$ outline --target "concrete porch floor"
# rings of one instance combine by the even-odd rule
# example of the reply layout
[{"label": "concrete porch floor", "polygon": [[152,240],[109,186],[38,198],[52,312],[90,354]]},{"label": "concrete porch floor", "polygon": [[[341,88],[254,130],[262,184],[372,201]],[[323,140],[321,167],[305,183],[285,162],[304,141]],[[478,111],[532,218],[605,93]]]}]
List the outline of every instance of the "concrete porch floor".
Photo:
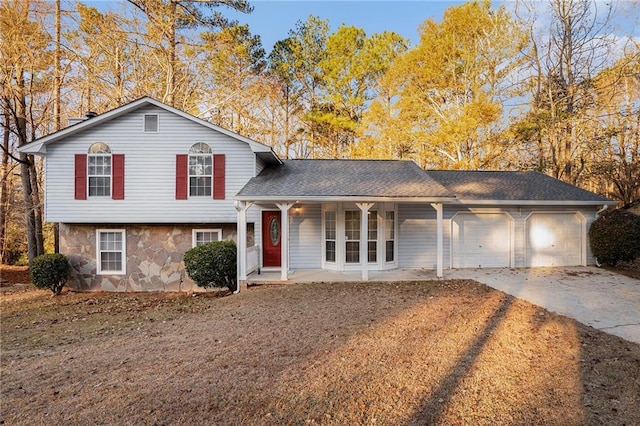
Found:
[{"label": "concrete porch floor", "polygon": [[[289,272],[287,281],[281,281],[281,275],[280,271],[263,271],[259,274],[255,272],[249,275],[247,279],[247,285],[270,284],[306,283],[317,282],[357,282],[362,281],[362,276],[360,271],[351,271],[345,272],[331,271],[316,269],[305,269],[301,270],[293,270]],[[436,271],[427,269],[396,269],[387,271],[369,271],[369,281],[373,282],[380,281],[403,281],[426,280],[437,280]]]}]

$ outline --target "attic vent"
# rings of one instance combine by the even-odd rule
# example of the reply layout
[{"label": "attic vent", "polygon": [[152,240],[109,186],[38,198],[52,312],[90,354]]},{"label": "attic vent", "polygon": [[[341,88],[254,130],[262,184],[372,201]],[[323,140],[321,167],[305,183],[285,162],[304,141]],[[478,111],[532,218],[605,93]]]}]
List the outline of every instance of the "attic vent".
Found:
[{"label": "attic vent", "polygon": [[145,114],[144,117],[144,132],[158,132],[158,115],[156,114]]}]

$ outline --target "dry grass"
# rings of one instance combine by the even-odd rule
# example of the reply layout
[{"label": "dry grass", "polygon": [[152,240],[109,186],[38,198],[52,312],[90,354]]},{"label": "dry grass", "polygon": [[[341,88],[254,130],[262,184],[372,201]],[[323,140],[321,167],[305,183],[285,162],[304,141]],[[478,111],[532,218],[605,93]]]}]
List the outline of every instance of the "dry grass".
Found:
[{"label": "dry grass", "polygon": [[2,378],[0,424],[400,424],[607,424],[640,424],[640,347],[541,309],[471,281],[295,285],[258,288],[227,298],[165,294],[78,294],[68,292],[54,299],[47,292],[17,285],[1,288]]}]

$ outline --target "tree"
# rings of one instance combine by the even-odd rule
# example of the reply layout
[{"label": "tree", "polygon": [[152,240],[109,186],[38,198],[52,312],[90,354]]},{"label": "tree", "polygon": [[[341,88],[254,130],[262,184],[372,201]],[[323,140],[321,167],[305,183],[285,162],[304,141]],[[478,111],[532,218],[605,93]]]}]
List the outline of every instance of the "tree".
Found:
[{"label": "tree", "polygon": [[260,113],[265,96],[263,72],[266,66],[265,52],[261,44],[260,37],[252,35],[247,25],[237,25],[222,29],[218,32],[205,32],[200,35],[202,41],[203,59],[198,66],[201,74],[210,76],[204,83],[205,93],[202,99],[211,121],[221,126],[246,136],[255,138],[262,134],[265,124],[260,121]]},{"label": "tree", "polygon": [[[292,146],[296,145],[295,156],[300,157],[315,156],[317,149],[316,145],[317,129],[312,118],[312,112],[318,109],[319,101],[319,95],[323,87],[323,74],[319,64],[326,56],[326,44],[329,31],[328,21],[315,16],[310,15],[305,22],[297,21],[295,29],[289,32],[289,37],[276,43],[269,57],[269,73],[276,78],[281,90],[283,106],[286,115],[285,146],[285,153],[288,155]],[[298,120],[291,120],[292,112],[296,115]],[[300,125],[296,128],[290,128],[293,123]]]},{"label": "tree", "polygon": [[[50,72],[51,61],[49,48],[51,39],[35,12],[30,1],[26,0],[11,2],[5,0],[0,8],[0,58],[3,87],[3,102],[9,117],[3,124],[5,131],[18,147],[35,139],[43,129],[41,127],[49,121],[48,109],[51,102],[49,89],[51,85]],[[29,260],[44,253],[42,214],[37,167],[33,156],[20,153],[18,157],[11,157],[20,164],[20,173],[24,203],[27,243]]]},{"label": "tree", "polygon": [[365,111],[371,100],[377,96],[377,82],[385,73],[394,59],[406,49],[407,41],[394,32],[385,32],[367,37],[365,31],[359,28],[342,25],[337,31],[329,35],[326,45],[326,55],[319,64],[323,77],[323,91],[320,96],[320,103],[310,116],[318,128],[323,128],[321,145],[325,157],[340,158],[350,153],[357,135],[357,131]]},{"label": "tree", "polygon": [[[585,142],[593,138],[590,113],[593,101],[591,87],[593,77],[605,67],[611,41],[603,36],[609,24],[613,11],[612,6],[590,0],[549,0],[545,15],[545,21],[551,19],[548,27],[536,27],[537,20],[531,11],[536,10],[540,4],[534,3],[521,21],[529,23],[529,33],[533,46],[528,57],[531,77],[526,83],[531,93],[531,109],[523,123],[523,127],[527,129],[528,142],[534,143],[538,159],[538,168],[570,183],[579,183],[587,161],[588,148]],[[528,5],[520,3],[521,8]]]},{"label": "tree", "polygon": [[[181,53],[184,54],[188,45],[186,36],[180,34],[180,30],[193,30],[199,27],[214,29],[223,28],[237,24],[228,20],[216,8],[224,6],[243,13],[249,13],[253,10],[246,0],[126,0],[146,15],[146,32],[145,36],[152,47],[158,64],[164,77],[161,100],[173,106],[177,104],[176,96],[185,92],[184,87],[186,83],[187,69],[185,63],[181,61]],[[183,109],[187,109],[183,100]]]},{"label": "tree", "polygon": [[599,73],[593,80],[594,100],[594,114],[595,118],[594,135],[589,145],[587,171],[593,181],[596,190],[626,205],[640,198],[640,74],[640,51],[639,46],[631,46],[632,50],[615,64]]},{"label": "tree", "polygon": [[[498,137],[503,127],[503,102],[512,94],[507,81],[520,65],[519,53],[526,41],[523,34],[503,7],[492,10],[488,1],[475,1],[447,9],[440,24],[429,19],[420,27],[420,43],[394,62],[385,81],[396,86],[386,88],[372,110],[377,114],[384,112],[387,118],[382,122],[393,127],[391,132],[385,129],[377,136],[372,132],[369,137],[383,145],[390,145],[385,139],[392,135],[401,143],[401,155],[408,155],[423,167],[450,168],[478,168],[489,167],[497,162],[504,149]],[[397,99],[390,107],[389,98],[397,95]]]},{"label": "tree", "polygon": [[103,13],[96,9],[77,2],[76,6],[78,19],[76,28],[66,33],[68,47],[67,56],[75,67],[73,75],[69,82],[68,87],[74,90],[74,100],[72,104],[77,116],[81,116],[88,111],[105,111],[121,105],[130,97],[126,89],[127,85],[138,84],[132,78],[132,72],[134,59],[132,53],[134,45],[129,39],[129,28],[131,22],[118,14],[111,12]]}]

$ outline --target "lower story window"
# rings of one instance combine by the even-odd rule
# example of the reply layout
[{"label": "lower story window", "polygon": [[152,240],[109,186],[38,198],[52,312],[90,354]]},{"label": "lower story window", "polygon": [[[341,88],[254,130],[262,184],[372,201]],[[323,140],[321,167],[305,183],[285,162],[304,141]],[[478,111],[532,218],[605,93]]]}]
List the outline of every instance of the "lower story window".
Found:
[{"label": "lower story window", "polygon": [[387,262],[391,262],[395,260],[395,255],[394,257],[395,249],[395,211],[385,211],[385,259]]},{"label": "lower story window", "polygon": [[345,211],[345,263],[360,263],[360,219],[361,211],[349,211]]},{"label": "lower story window", "polygon": [[192,237],[193,247],[215,241],[220,241],[222,238],[222,229],[194,229]]},{"label": "lower story window", "polygon": [[126,254],[125,250],[126,246],[125,230],[97,230],[97,274],[124,274],[126,271]]}]

